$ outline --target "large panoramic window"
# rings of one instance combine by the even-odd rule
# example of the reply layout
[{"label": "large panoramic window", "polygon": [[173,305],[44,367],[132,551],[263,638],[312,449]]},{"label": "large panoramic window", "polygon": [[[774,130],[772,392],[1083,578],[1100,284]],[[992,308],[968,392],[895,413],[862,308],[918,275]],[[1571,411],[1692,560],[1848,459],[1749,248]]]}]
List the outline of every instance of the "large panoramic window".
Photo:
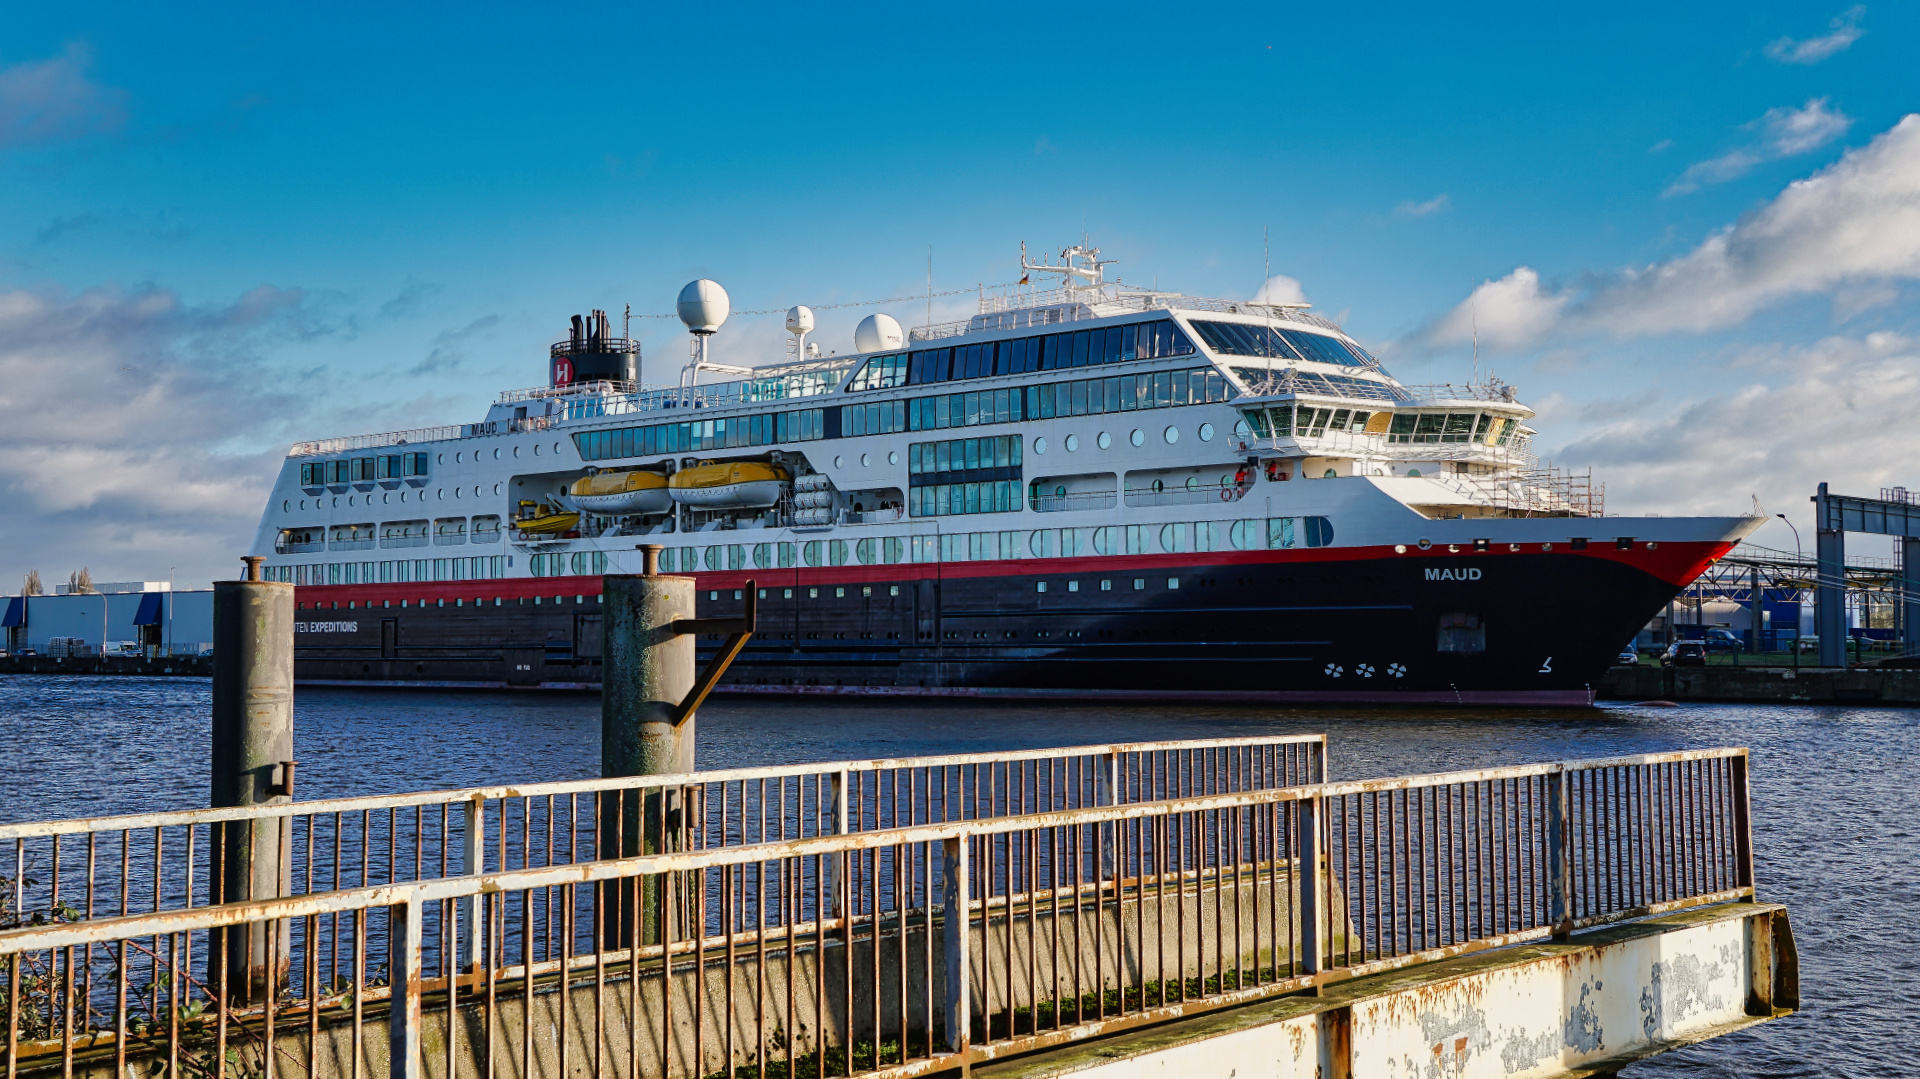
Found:
[{"label": "large panoramic window", "polygon": [[848,384],[849,392],[927,384],[1194,354],[1192,341],[1169,319],[1146,322],[1079,330],[1002,341],[919,349],[907,354],[873,357]]},{"label": "large panoramic window", "polygon": [[839,437],[840,409],[808,409],[795,411],[584,432],[573,435],[582,459],[589,461],[715,449],[749,447]]},{"label": "large panoramic window", "polygon": [[1305,331],[1257,325],[1195,320],[1192,324],[1210,350],[1221,355],[1257,356],[1291,360],[1302,360],[1347,366],[1369,366],[1373,361],[1364,352],[1335,337]]},{"label": "large panoramic window", "polygon": [[1017,434],[910,444],[909,449],[909,508],[914,517],[985,513],[1016,512],[1021,509],[1022,467],[1022,439]]}]

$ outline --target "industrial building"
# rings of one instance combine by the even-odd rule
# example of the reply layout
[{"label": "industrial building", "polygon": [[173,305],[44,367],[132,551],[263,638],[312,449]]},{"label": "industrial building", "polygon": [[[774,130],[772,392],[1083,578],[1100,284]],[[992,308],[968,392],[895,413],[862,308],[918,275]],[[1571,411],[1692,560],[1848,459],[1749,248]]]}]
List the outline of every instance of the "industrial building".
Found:
[{"label": "industrial building", "polygon": [[4,616],[0,618],[0,644],[10,654],[30,650],[41,654],[94,655],[115,653],[148,656],[195,655],[212,647],[212,590],[173,591],[167,582],[122,582],[96,585],[94,592],[51,595],[13,595],[4,598]]}]

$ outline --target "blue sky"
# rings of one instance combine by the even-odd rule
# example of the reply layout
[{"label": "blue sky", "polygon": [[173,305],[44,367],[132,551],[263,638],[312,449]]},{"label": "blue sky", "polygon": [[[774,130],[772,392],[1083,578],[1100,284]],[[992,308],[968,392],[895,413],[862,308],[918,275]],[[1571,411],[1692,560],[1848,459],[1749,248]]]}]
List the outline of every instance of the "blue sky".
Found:
[{"label": "blue sky", "polygon": [[[576,310],[663,312],[691,276],[715,276],[742,310],[865,300],[924,291],[930,248],[936,290],[1011,280],[1020,241],[1055,250],[1087,230],[1128,279],[1196,294],[1246,297],[1262,286],[1262,230],[1270,230],[1272,267],[1415,383],[1468,375],[1467,326],[1478,322],[1482,358],[1541,412],[1539,447],[1608,481],[1614,512],[1731,512],[1761,501],[1802,518],[1813,481],[1861,492],[1910,483],[1920,242],[1920,137],[1914,67],[1920,11],[1887,5],[1328,7],[1118,5],[1017,15],[944,9],[638,6],[416,8],[15,4],[0,25],[0,491],[0,580],[36,565],[50,580],[85,562],[99,579],[224,574],[257,518],[264,485],[291,439],[470,420],[498,390],[542,381],[544,348]],[[780,319],[741,317],[722,331],[719,358],[762,363],[779,355]],[[666,379],[686,346],[670,320],[640,321],[649,378]],[[821,346],[846,350],[863,308],[822,313]],[[956,297],[937,304],[936,319],[967,312]],[[924,302],[891,309],[918,322]]]}]

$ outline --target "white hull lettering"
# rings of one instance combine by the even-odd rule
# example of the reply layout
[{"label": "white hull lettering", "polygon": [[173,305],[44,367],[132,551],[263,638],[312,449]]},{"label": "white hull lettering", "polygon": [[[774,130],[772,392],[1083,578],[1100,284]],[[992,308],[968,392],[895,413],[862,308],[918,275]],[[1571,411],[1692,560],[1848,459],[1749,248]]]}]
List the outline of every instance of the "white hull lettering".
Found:
[{"label": "white hull lettering", "polygon": [[1429,568],[1424,571],[1426,581],[1463,581],[1480,580],[1483,572],[1478,568],[1469,567],[1457,569],[1437,569]]}]

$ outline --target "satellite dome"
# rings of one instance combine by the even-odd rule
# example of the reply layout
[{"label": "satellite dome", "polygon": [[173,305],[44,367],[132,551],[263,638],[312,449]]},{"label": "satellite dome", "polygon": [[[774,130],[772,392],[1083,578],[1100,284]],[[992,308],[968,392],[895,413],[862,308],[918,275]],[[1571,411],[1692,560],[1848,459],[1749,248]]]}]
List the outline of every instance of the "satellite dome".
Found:
[{"label": "satellite dome", "polygon": [[715,332],[730,314],[730,303],[727,293],[717,282],[707,279],[698,279],[686,285],[680,293],[677,304],[678,316],[691,332],[697,335],[709,335]]},{"label": "satellite dome", "polygon": [[862,353],[875,352],[901,348],[904,342],[904,334],[900,325],[893,317],[882,313],[866,316],[858,325],[855,334],[856,351]]},{"label": "satellite dome", "polygon": [[786,327],[789,333],[800,334],[812,332],[815,326],[814,315],[810,308],[801,305],[793,307],[786,315]]}]

